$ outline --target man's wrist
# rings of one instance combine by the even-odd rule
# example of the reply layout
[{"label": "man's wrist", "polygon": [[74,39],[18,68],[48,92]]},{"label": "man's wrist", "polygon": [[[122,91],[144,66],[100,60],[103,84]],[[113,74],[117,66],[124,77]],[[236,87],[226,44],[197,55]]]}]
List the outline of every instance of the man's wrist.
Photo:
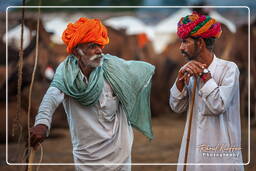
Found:
[{"label": "man's wrist", "polygon": [[34,126],[37,127],[43,128],[48,130],[48,126],[44,124],[41,123],[36,125]]},{"label": "man's wrist", "polygon": [[199,74],[201,75],[199,75],[202,80],[204,83],[208,81],[210,78],[211,80],[211,74],[209,69],[205,68],[206,69],[203,69],[202,73]]},{"label": "man's wrist", "polygon": [[182,80],[177,79],[176,84],[177,89],[178,89],[181,93],[185,85],[184,81]]},{"label": "man's wrist", "polygon": [[203,74],[202,74],[201,78],[204,83],[205,83],[212,78],[211,75],[210,71],[209,73]]}]

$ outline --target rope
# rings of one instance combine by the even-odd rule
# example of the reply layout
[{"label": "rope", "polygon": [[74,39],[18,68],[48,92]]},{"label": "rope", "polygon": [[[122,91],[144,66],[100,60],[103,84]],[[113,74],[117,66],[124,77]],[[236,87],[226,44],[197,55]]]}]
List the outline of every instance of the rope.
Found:
[{"label": "rope", "polygon": [[[32,147],[30,152],[28,152],[28,148],[25,148],[24,151],[23,155],[23,159],[28,158],[29,160],[29,164],[33,163],[36,151],[38,150],[36,148],[35,151]],[[36,171],[39,171],[40,165],[42,162],[44,153],[43,152],[43,147],[41,143],[39,143],[40,151],[40,158],[38,164],[39,162],[39,164],[36,169]],[[28,165],[27,169],[25,170],[32,171],[33,165]],[[27,162],[23,160],[22,163],[25,162]]]},{"label": "rope", "polygon": [[[29,159],[29,164],[33,163],[33,162],[35,155],[35,150],[32,148],[30,152]],[[28,165],[28,171],[32,171],[33,169],[33,165]],[[28,148],[29,148],[29,147],[28,146]]]},{"label": "rope", "polygon": [[[39,163],[42,163],[44,153],[43,152],[43,147],[41,143],[39,144],[40,146],[40,154],[41,152]],[[36,171],[39,171],[40,165],[38,165]]]},{"label": "rope", "polygon": [[[32,93],[35,76],[36,71],[37,67],[38,59],[38,55],[39,37],[39,33],[40,13],[41,12],[40,7],[38,9],[37,24],[36,41],[36,48],[35,61],[33,70],[32,74],[31,83],[29,89],[29,94],[28,111],[27,115],[28,133],[28,145],[27,150],[29,155],[29,159],[28,164],[34,163],[33,162],[35,155],[35,149],[33,148],[31,148],[31,144],[30,139],[31,138],[30,133],[30,119],[31,105]],[[41,163],[43,156],[43,149],[41,144],[40,143],[41,151],[41,156],[40,163]],[[32,171],[32,165],[29,165],[28,167],[28,171]],[[41,5],[41,0],[39,2],[39,6]],[[37,169],[38,171],[39,169],[39,165]]]},{"label": "rope", "polygon": [[37,21],[37,25],[36,40],[36,48],[35,61],[33,70],[32,75],[31,81],[29,89],[28,109],[27,116],[28,132],[28,148],[30,148],[30,129],[29,131],[30,125],[30,120],[31,104],[32,90],[33,88],[34,80],[37,67],[38,59],[38,52],[39,36],[39,28],[40,12],[40,8],[39,8]]},{"label": "rope", "polygon": [[[12,129],[12,136],[14,136],[16,128],[20,128],[20,132],[22,132],[22,126],[19,118],[21,111],[21,91],[22,79],[23,61],[23,46],[24,24],[24,20],[25,10],[23,7],[22,12],[22,16],[21,31],[21,38],[19,54],[18,69],[18,76],[17,93],[17,111],[14,123]],[[25,5],[25,0],[23,0],[23,6]]]},{"label": "rope", "polygon": [[[23,64],[23,55],[24,57],[23,48],[24,26],[25,10],[26,9],[22,8],[21,29],[21,38],[19,54],[18,69],[18,75],[17,92],[17,104],[16,108],[17,110],[16,114],[12,127],[12,134],[13,138],[15,136],[15,132],[18,131],[18,137],[17,141],[18,147],[18,152],[16,157],[16,161],[18,161],[20,156],[19,155],[20,143],[22,139],[23,135],[23,128],[20,120],[21,110],[21,88],[22,82]],[[23,0],[23,6],[25,6],[25,0]]]}]

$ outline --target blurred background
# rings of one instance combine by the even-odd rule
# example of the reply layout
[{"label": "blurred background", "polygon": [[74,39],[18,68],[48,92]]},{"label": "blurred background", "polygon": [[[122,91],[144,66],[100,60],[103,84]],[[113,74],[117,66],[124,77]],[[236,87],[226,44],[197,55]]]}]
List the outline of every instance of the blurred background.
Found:
[{"label": "blurred background", "polygon": [[[221,38],[216,41],[214,52],[220,58],[233,61],[237,64],[240,70],[240,84],[242,139],[243,160],[248,163],[248,128],[251,127],[251,164],[244,167],[246,171],[255,170],[256,152],[256,112],[255,69],[256,14],[256,1],[248,0],[227,0],[224,4],[223,0],[160,0],[156,1],[150,0],[97,0],[71,0],[42,0],[41,6],[63,6],[61,7],[41,8],[39,32],[38,62],[32,94],[31,110],[30,115],[32,126],[39,105],[53,77],[56,67],[67,56],[64,44],[61,39],[61,35],[68,23],[75,22],[79,17],[100,18],[107,27],[111,43],[105,47],[104,52],[129,60],[140,60],[148,62],[156,66],[156,72],[153,78],[151,97],[152,121],[155,138],[150,142],[141,134],[135,130],[135,137],[133,146],[132,159],[133,163],[177,163],[178,155],[185,124],[186,114],[173,113],[168,105],[169,90],[173,84],[179,69],[185,61],[179,50],[180,42],[176,34],[176,26],[179,19],[195,10],[211,16],[221,23],[223,32]],[[34,6],[34,8],[26,8],[25,11],[23,44],[24,52],[21,93],[21,106],[17,108],[18,65],[21,40],[21,34],[22,9],[10,7],[8,9],[8,24],[6,21],[6,10],[8,6],[22,6],[22,0],[0,0],[0,7],[0,86],[0,151],[0,161],[1,165],[0,170],[10,171],[15,170],[25,170],[20,166],[8,166],[5,161],[6,133],[6,108],[8,108],[7,120],[8,126],[8,162],[15,163],[21,160],[24,151],[27,128],[28,95],[34,64],[36,48],[36,37],[38,9],[39,0],[25,0],[25,6]],[[43,144],[44,150],[43,163],[73,163],[69,131],[63,107],[61,104],[54,114],[50,136]],[[169,171],[176,170],[176,166],[133,166],[133,170],[160,171]],[[40,166],[41,170],[51,171],[59,169],[65,171],[75,170],[73,166]],[[250,102],[248,100],[248,66],[248,51],[251,57],[250,83],[251,87]],[[248,6],[250,10],[250,25],[248,21],[248,9],[244,7],[236,8],[206,8],[205,5],[214,6]],[[186,6],[190,5],[203,7],[191,8],[164,7],[173,5]],[[251,106],[250,115],[251,121],[248,126],[248,108],[249,102]],[[249,51],[248,38],[248,27],[250,27],[250,37],[251,47]],[[6,80],[8,84],[8,102],[6,107]],[[101,7],[81,7],[71,8],[66,6],[103,6]],[[8,39],[8,57],[6,62],[6,39]],[[115,5],[132,6],[130,7],[103,7]],[[157,6],[163,7],[144,8],[135,6]],[[35,161],[39,161],[40,152],[38,150]],[[8,71],[8,75],[6,79],[6,71]],[[18,109],[20,113],[17,118]],[[22,130],[16,127],[21,126]],[[7,23],[7,31],[5,26]]]}]

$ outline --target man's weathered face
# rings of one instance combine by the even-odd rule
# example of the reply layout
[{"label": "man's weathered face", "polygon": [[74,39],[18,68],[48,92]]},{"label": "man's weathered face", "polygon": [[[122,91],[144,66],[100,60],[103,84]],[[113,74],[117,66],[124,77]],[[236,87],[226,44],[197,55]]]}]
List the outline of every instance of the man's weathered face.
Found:
[{"label": "man's weathered face", "polygon": [[193,39],[189,37],[190,38],[182,39],[181,41],[180,50],[183,56],[187,58],[189,60],[195,60],[198,56],[200,53],[200,49],[198,47],[197,40]]},{"label": "man's weathered face", "polygon": [[90,42],[88,43],[79,44],[74,50],[74,53],[78,58],[80,60],[87,66],[89,66],[95,68],[99,66],[102,59],[102,46],[98,44]]}]

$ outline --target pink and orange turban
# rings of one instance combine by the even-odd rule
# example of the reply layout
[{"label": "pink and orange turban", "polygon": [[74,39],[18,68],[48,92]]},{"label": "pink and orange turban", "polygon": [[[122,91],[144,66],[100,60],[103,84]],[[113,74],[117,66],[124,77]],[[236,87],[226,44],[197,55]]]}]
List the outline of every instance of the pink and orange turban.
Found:
[{"label": "pink and orange turban", "polygon": [[178,28],[177,35],[182,39],[184,39],[188,37],[193,37],[212,38],[219,38],[222,32],[221,25],[221,24],[214,19],[209,16],[201,15],[199,13],[195,12],[193,12],[192,15],[189,15],[185,17],[182,17],[178,23]]},{"label": "pink and orange turban", "polygon": [[62,39],[66,45],[67,47],[67,51],[68,53],[72,53],[72,49],[77,45],[81,43],[85,43],[90,42],[96,43],[104,47],[106,45],[110,42],[109,41],[107,30],[104,25],[103,25],[99,19],[90,19],[83,17],[80,18],[80,19],[73,24],[73,23],[68,24],[67,28],[64,31],[62,35]]}]

